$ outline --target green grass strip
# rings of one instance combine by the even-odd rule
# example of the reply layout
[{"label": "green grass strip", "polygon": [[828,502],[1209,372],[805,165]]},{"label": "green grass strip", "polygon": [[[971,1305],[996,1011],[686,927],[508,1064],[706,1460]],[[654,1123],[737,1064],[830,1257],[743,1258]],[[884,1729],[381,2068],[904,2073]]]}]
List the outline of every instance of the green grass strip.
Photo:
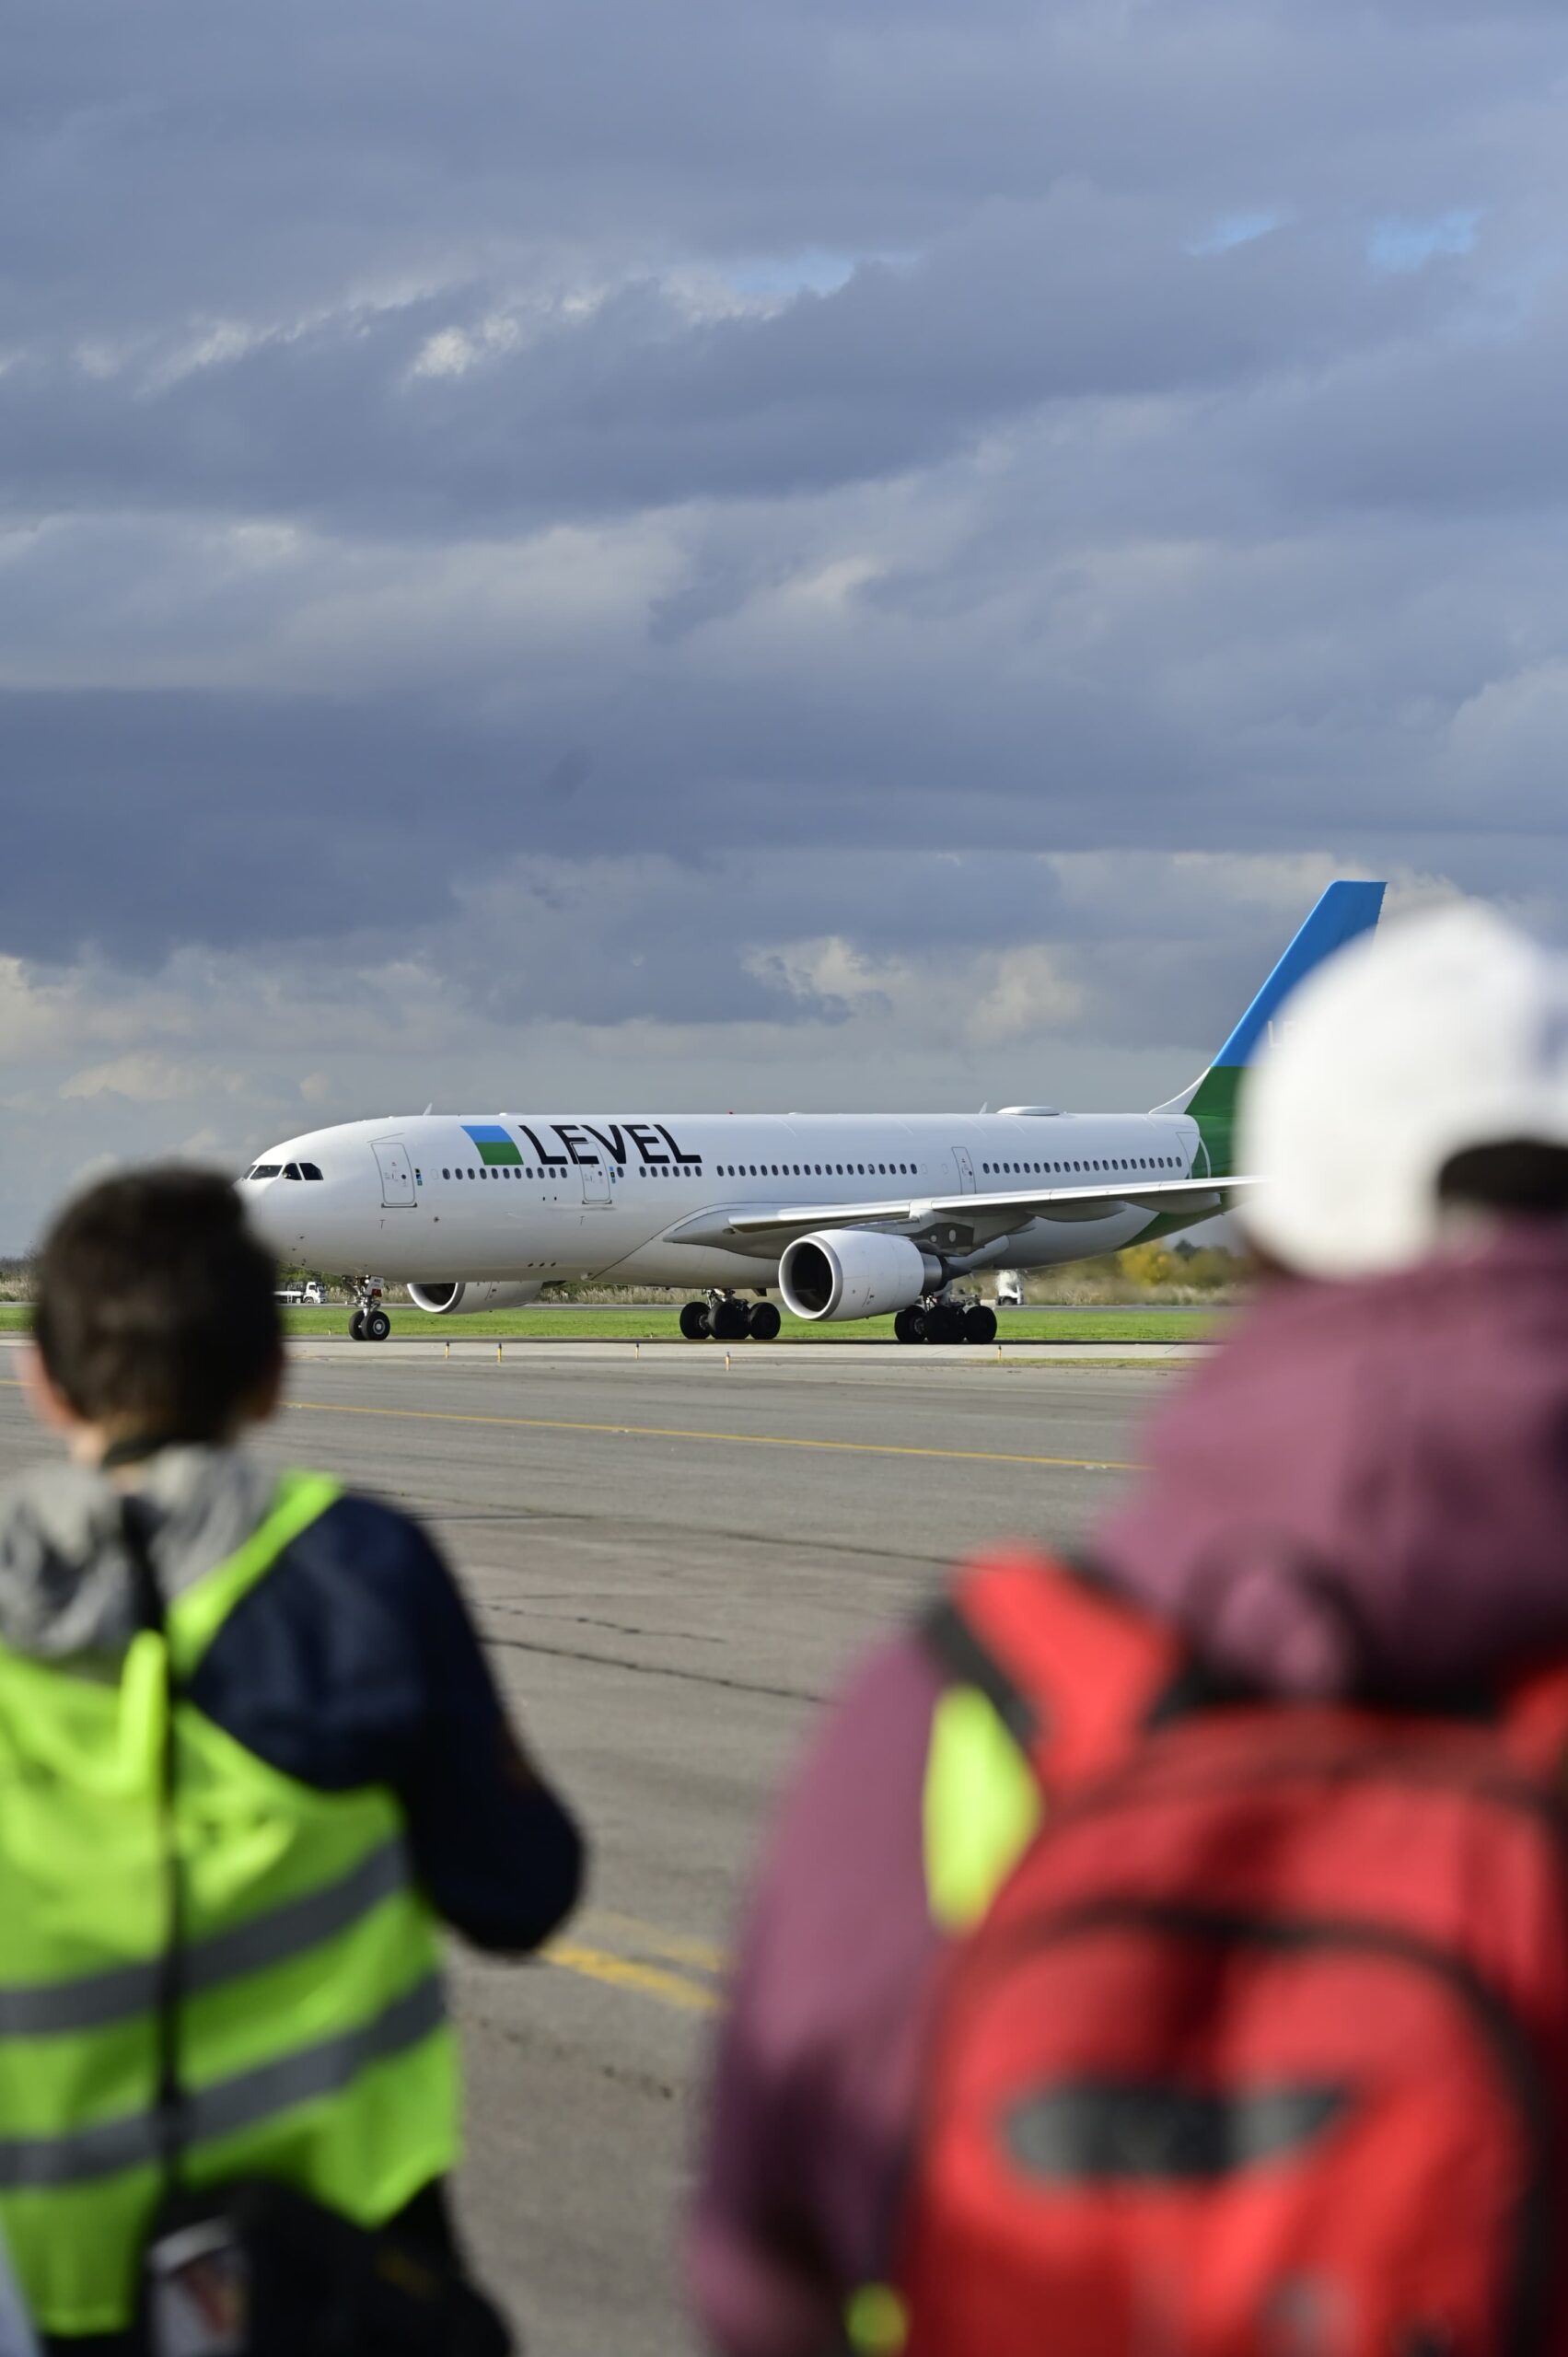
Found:
[{"label": "green grass strip", "polygon": [[[438,1318],[393,1303],[393,1339],[437,1340],[630,1341],[679,1340],[678,1309],[651,1306],[578,1310],[556,1307]],[[1223,1318],[1209,1312],[1183,1310],[1062,1312],[1042,1309],[1003,1314],[998,1337],[1005,1342],[1187,1342],[1208,1339],[1222,1329]],[[892,1338],[892,1318],[822,1325],[796,1320],[784,1314],[780,1341],[819,1344]],[[286,1329],[296,1336],[346,1336],[351,1311],[346,1306],[285,1311]],[[25,1329],[29,1316],[25,1304],[0,1304],[0,1331]]]}]

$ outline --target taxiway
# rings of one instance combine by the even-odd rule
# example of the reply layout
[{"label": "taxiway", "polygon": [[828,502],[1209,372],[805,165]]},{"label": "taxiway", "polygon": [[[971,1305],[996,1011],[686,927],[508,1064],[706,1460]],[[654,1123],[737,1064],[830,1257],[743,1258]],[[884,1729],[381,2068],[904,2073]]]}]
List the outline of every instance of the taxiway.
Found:
[{"label": "taxiway", "polygon": [[[1141,1422],[1180,1377],[1168,1364],[1016,1364],[990,1353],[737,1348],[729,1370],[715,1349],[592,1344],[440,1352],[303,1342],[292,1362],[288,1410],[261,1444],[276,1462],[317,1462],[424,1516],[458,1568],[522,1728],[590,1829],[595,1861],[589,1902],[546,1961],[520,1967],[460,1956],[455,1975],[471,2096],[463,2217],[482,2270],[513,2307],[528,2345],[553,2357],[689,2357],[695,2345],[676,2293],[674,2233],[688,2173],[702,2057],[729,1934],[771,1793],[856,1650],[915,1609],[952,1559],[988,1537],[1080,1539],[1132,1478]],[[28,1423],[6,1353],[0,1369],[0,1474],[20,1468],[49,1446]]]}]

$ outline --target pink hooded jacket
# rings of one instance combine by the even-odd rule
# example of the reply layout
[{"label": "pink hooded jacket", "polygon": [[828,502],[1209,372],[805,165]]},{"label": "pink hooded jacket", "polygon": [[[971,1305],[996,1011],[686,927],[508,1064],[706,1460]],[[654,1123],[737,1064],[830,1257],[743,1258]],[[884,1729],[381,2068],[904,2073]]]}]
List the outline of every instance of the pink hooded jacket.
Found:
[{"label": "pink hooded jacket", "polygon": [[[1559,1229],[1522,1224],[1490,1243],[1364,1283],[1276,1283],[1153,1428],[1146,1476],[1093,1548],[1101,1573],[1181,1627],[1202,1657],[1282,1697],[1383,1694],[1406,1702],[1444,1696],[1568,1644],[1568,1241]],[[819,2357],[837,2347],[844,2293],[884,2266],[916,2092],[923,2021],[943,1946],[925,1908],[919,1808],[931,1717],[944,1678],[917,1638],[904,1636],[874,1654],[832,1711],[781,1811],[756,1888],[719,2048],[688,2264],[695,2304],[712,2345],[728,2357]]]}]

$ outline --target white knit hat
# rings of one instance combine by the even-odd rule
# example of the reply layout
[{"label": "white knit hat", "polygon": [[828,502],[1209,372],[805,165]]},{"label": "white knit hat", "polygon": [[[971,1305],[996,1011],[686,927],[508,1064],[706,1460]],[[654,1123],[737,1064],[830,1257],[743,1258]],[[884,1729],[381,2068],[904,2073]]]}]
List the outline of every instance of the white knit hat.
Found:
[{"label": "white knit hat", "polygon": [[1352,943],[1312,973],[1285,1003],[1270,1043],[1245,1080],[1239,1113],[1238,1168],[1268,1178],[1242,1213],[1252,1238],[1280,1262],[1307,1275],[1345,1278],[1408,1267],[1437,1248],[1443,1228],[1436,1183],[1448,1159],[1466,1148],[1521,1139],[1568,1145],[1568,958],[1548,949],[1480,903],[1463,903],[1400,922]]}]

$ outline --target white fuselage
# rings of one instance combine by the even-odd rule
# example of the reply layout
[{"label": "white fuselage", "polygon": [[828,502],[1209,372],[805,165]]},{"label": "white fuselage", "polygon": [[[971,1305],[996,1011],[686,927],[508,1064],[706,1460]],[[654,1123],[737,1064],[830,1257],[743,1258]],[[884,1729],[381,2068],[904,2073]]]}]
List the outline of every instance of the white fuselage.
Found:
[{"label": "white fuselage", "polygon": [[[415,1116],[349,1123],[298,1136],[268,1151],[242,1189],[257,1224],[284,1260],[335,1271],[372,1271],[402,1282],[596,1280],[676,1288],[762,1287],[776,1282],[781,1238],[721,1248],[677,1231],[722,1224],[722,1213],[801,1205],[886,1204],[889,1200],[1016,1193],[1038,1179],[1064,1188],[1179,1178],[1204,1168],[1196,1122],[1179,1114],[1077,1115],[1032,1112],[993,1115]],[[1121,1202],[1024,1218],[973,1258],[972,1266],[1041,1267],[1122,1248],[1158,1224],[1163,1230],[1210,1215],[1214,1203],[1176,1214]],[[471,1131],[497,1133],[482,1146]]]}]

